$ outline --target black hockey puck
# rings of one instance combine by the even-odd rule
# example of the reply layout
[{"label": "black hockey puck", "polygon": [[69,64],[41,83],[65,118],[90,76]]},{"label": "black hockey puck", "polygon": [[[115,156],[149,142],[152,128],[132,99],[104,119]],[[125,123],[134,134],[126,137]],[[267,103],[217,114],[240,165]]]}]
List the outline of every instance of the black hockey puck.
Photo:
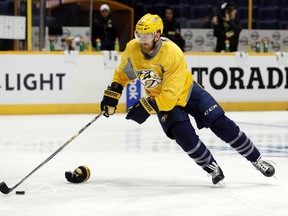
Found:
[{"label": "black hockey puck", "polygon": [[19,195],[25,195],[25,191],[16,191],[16,194]]}]

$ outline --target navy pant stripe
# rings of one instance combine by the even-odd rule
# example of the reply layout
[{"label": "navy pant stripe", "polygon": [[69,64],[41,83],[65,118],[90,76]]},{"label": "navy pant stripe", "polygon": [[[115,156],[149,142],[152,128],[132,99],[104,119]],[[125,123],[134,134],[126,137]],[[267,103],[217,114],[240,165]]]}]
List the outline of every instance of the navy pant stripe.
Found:
[{"label": "navy pant stripe", "polygon": [[195,153],[200,147],[201,143],[200,139],[197,144],[194,148],[187,152],[188,155]]},{"label": "navy pant stripe", "polygon": [[200,166],[205,170],[208,172],[212,172],[205,166],[212,163],[212,162],[216,162],[208,148],[204,145],[195,132],[194,128],[193,127],[189,121],[185,121],[183,122],[179,122],[172,127],[171,131],[176,141],[188,155],[190,157]]},{"label": "navy pant stripe", "polygon": [[235,139],[228,143],[231,145],[232,145],[238,140],[239,140],[242,135],[243,132],[241,130],[238,135]]},{"label": "navy pant stripe", "polygon": [[[236,150],[241,152],[242,149],[247,146],[247,143],[249,142],[251,146],[251,141],[250,143],[249,140],[250,141],[248,137],[247,137],[245,141],[246,142],[244,142],[237,147],[234,147]],[[232,145],[231,147],[233,147]]]}]

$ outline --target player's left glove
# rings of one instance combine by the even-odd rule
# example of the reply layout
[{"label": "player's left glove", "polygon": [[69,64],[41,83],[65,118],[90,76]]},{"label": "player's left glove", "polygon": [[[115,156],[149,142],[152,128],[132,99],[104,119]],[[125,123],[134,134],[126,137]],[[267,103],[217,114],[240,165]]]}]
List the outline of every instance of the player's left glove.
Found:
[{"label": "player's left glove", "polygon": [[90,177],[90,171],[88,167],[86,166],[79,166],[79,167],[75,169],[73,173],[70,171],[66,171],[65,173],[65,177],[67,180],[68,181],[72,183],[81,183],[87,181]]},{"label": "player's left glove", "polygon": [[143,97],[131,107],[128,109],[128,113],[127,114],[126,119],[130,119],[140,124],[141,124],[146,121],[150,114],[154,114],[158,112],[158,108],[156,103],[154,99],[149,97],[147,98],[145,98]]},{"label": "player's left glove", "polygon": [[104,91],[104,95],[100,106],[102,112],[105,112],[102,114],[106,117],[110,117],[109,116],[114,114],[117,108],[118,103],[122,93],[123,87],[121,84],[114,82],[110,85],[112,86],[108,86],[107,90]]}]

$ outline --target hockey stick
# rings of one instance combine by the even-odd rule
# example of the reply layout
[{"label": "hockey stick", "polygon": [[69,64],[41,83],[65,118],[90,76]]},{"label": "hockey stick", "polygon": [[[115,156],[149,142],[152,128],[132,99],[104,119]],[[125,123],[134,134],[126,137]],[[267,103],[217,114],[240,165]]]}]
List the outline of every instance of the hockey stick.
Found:
[{"label": "hockey stick", "polygon": [[25,177],[18,183],[13,187],[11,188],[9,188],[5,182],[0,183],[0,190],[3,194],[7,194],[14,190],[17,187],[21,184],[35,172],[49,161],[57,154],[63,149],[70,143],[79,135],[85,130],[94,122],[104,113],[102,112],[95,117],[78,132],[74,135],[65,143],[51,155],[44,161],[39,165]]}]

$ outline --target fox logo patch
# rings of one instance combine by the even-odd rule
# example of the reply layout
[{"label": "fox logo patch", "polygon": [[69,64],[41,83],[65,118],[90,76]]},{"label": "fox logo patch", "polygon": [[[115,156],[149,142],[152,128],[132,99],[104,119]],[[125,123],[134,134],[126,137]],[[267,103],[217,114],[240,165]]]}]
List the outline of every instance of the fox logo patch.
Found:
[{"label": "fox logo patch", "polygon": [[162,78],[159,78],[155,72],[151,70],[139,70],[138,72],[137,70],[137,75],[140,81],[145,87],[146,88],[154,88],[162,82]]}]

